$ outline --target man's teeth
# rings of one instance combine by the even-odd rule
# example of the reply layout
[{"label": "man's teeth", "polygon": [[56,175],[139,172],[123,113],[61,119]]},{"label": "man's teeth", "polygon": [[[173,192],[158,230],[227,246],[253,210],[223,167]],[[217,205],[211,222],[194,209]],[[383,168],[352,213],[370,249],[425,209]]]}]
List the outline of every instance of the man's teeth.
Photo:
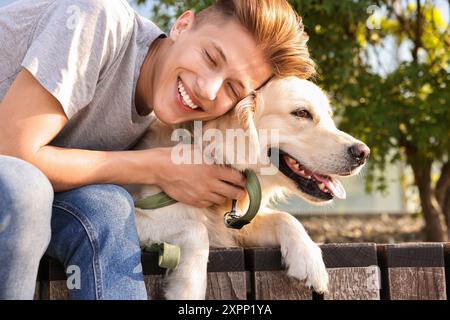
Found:
[{"label": "man's teeth", "polygon": [[198,108],[199,108],[199,106],[193,103],[191,99],[187,93],[181,81],[179,79],[178,84],[178,86],[179,92],[182,98],[182,101],[185,105],[194,110]]}]

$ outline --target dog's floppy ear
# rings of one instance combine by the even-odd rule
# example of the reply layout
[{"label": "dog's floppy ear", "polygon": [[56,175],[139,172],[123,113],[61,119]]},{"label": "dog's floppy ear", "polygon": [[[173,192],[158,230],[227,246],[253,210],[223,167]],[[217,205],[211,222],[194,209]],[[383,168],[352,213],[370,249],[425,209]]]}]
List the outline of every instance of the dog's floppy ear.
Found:
[{"label": "dog's floppy ear", "polygon": [[221,117],[214,120],[208,121],[204,127],[204,153],[216,163],[231,165],[238,170],[248,169],[259,163],[259,158],[260,150],[258,133],[255,124],[255,113],[257,106],[257,93],[252,93],[242,100],[232,109],[227,113]]},{"label": "dog's floppy ear", "polygon": [[233,110],[235,115],[242,126],[243,128],[247,128],[247,127],[252,125],[252,122],[254,125],[254,117],[256,110],[256,92],[252,92],[246,97],[237,104]]},{"label": "dog's floppy ear", "polygon": [[260,146],[258,133],[255,122],[255,118],[256,112],[258,105],[258,96],[257,92],[251,92],[248,96],[238,103],[234,109],[234,113],[236,117],[241,128],[245,131],[247,136],[245,150],[245,156],[244,154],[246,164],[255,164],[259,163],[260,150]]}]

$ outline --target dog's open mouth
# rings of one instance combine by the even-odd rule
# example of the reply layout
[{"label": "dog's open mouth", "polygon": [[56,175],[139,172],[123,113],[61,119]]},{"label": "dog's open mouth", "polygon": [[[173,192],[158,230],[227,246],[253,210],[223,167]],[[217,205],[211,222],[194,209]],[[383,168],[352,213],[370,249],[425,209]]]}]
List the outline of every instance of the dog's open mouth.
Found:
[{"label": "dog's open mouth", "polygon": [[305,193],[320,201],[327,201],[331,200],[335,197],[341,199],[346,199],[346,192],[340,181],[332,177],[314,172],[311,171],[298,161],[282,150],[275,149],[271,149],[269,153],[278,152],[279,154],[279,171],[295,182],[300,190]]}]

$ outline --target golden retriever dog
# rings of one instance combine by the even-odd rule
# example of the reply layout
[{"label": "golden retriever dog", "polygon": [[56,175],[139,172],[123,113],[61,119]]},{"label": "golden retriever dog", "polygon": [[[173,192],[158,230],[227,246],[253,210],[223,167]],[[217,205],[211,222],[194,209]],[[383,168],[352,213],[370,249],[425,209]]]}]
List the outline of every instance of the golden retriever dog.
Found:
[{"label": "golden retriever dog", "polygon": [[[202,143],[204,147],[209,147],[209,156],[213,162],[232,166],[239,170],[251,169],[257,174],[262,188],[262,206],[254,220],[239,230],[227,228],[224,224],[224,213],[230,210],[230,203],[205,209],[200,209],[180,203],[154,210],[137,210],[137,228],[142,246],[157,242],[166,242],[178,245],[181,249],[180,265],[168,274],[165,295],[166,299],[205,299],[207,279],[207,264],[210,247],[281,247],[282,257],[289,276],[304,281],[305,285],[319,292],[326,292],[328,284],[328,276],[320,249],[310,238],[300,222],[288,213],[270,208],[272,200],[282,195],[297,195],[310,202],[318,204],[330,203],[335,198],[345,199],[345,190],[336,177],[353,175],[359,172],[369,156],[370,150],[364,143],[337,129],[333,121],[328,99],[321,89],[311,82],[294,77],[282,79],[273,79],[263,88],[243,100],[230,112],[218,119],[204,123],[203,132],[213,129],[225,136],[226,130],[244,130],[248,133],[242,141],[246,150],[257,147],[251,152],[239,153],[239,146],[227,141],[219,145],[217,137]],[[144,149],[156,147],[176,145],[171,139],[174,128],[155,121],[135,149]],[[161,191],[157,186],[127,186],[134,199],[140,199]],[[248,205],[248,199],[239,201],[238,206],[243,213]],[[277,132],[276,136],[264,137],[269,132]]]}]

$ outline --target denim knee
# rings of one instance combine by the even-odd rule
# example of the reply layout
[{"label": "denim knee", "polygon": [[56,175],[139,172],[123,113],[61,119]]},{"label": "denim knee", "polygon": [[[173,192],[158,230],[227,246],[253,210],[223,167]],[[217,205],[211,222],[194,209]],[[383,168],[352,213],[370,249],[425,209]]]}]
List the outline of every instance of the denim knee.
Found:
[{"label": "denim knee", "polygon": [[91,185],[61,193],[56,193],[53,207],[52,228],[52,239],[47,253],[67,265],[77,265],[82,271],[82,284],[83,290],[79,292],[72,290],[71,296],[75,298],[92,298],[101,299],[118,298],[147,298],[140,264],[140,249],[135,222],[134,207],[131,195],[124,188],[114,185],[106,184],[102,185]]},{"label": "denim knee", "polygon": [[32,165],[20,159],[6,156],[0,156],[0,233],[3,241],[2,246],[7,245],[12,245],[17,246],[17,248],[33,250],[38,247],[46,247],[50,239],[50,223],[53,198],[54,194],[52,186],[46,176],[38,169]]},{"label": "denim knee", "polygon": [[124,241],[130,240],[135,243],[137,240],[137,234],[135,228],[134,204],[131,195],[123,188],[119,186],[107,184],[101,185],[90,185],[63,193],[57,193],[55,196],[54,206],[71,213],[76,218],[72,223],[81,224],[86,231],[85,235],[79,234],[83,237],[89,235],[89,241],[96,243],[99,249],[105,249],[115,244],[119,246],[120,238]]},{"label": "denim knee", "polygon": [[55,199],[55,205],[68,205],[77,211],[92,224],[96,231],[101,232],[102,228],[107,228],[109,232],[119,232],[122,230],[112,230],[112,228],[120,228],[130,217],[134,219],[134,204],[131,195],[123,188],[117,185],[105,184],[95,184],[86,186],[63,193],[57,193]]}]

